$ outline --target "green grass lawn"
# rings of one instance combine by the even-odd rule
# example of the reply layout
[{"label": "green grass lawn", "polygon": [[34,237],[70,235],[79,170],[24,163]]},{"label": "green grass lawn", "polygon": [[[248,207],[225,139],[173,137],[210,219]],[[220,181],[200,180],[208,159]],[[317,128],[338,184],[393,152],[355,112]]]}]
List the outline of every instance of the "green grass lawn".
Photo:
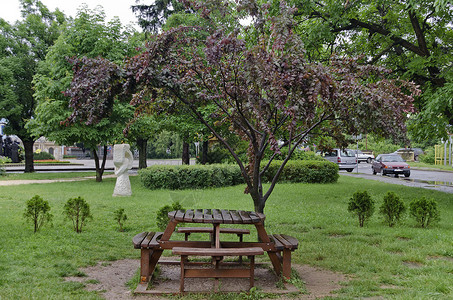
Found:
[{"label": "green grass lawn", "polygon": [[[4,176],[0,176],[0,181],[9,180],[44,180],[51,179],[49,180],[58,179],[78,178],[81,177],[96,177],[96,171],[88,171],[86,172],[66,172],[44,173],[8,173]],[[104,172],[104,175],[108,175],[113,174],[113,172]]]},{"label": "green grass lawn", "polygon": [[441,170],[453,172],[453,170],[452,166],[447,164],[447,165],[442,164],[440,165],[429,164],[420,162],[408,162],[408,163],[411,167],[412,168],[420,168],[432,170]]},{"label": "green grass lawn", "polygon": [[[351,278],[337,294],[340,299],[379,297],[386,299],[453,299],[453,195],[424,189],[385,184],[381,182],[341,176],[337,184],[280,184],[265,205],[267,233],[283,233],[298,237],[300,246],[293,256],[293,263],[312,265],[346,274]],[[141,187],[138,177],[131,177],[133,196],[125,198],[112,197],[115,179],[111,178],[97,184],[94,180],[85,181],[0,187],[0,299],[99,299],[98,294],[83,290],[83,284],[63,281],[64,276],[81,275],[77,268],[95,264],[99,261],[110,261],[125,258],[139,258],[139,251],[132,248],[131,238],[141,231],[157,230],[155,219],[157,209],[178,199],[185,208],[212,208],[254,210],[250,196],[243,193],[244,186],[203,190],[170,191],[166,190],[150,191]],[[433,227],[425,229],[416,227],[413,219],[405,218],[402,223],[393,228],[385,226],[377,212],[363,229],[358,227],[358,220],[347,213],[347,203],[353,192],[366,189],[374,198],[378,209],[386,192],[392,191],[400,195],[407,205],[413,199],[421,196],[434,197],[438,202],[442,220]],[[53,227],[45,226],[34,235],[32,225],[24,223],[23,214],[26,201],[36,194],[49,201],[54,218]],[[70,198],[81,196],[90,204],[93,218],[79,235],[72,230],[72,225],[62,217],[63,204]],[[124,232],[119,232],[112,213],[119,208],[124,208],[128,218]],[[246,238],[252,240],[257,237],[252,235]],[[267,256],[259,259],[268,261]]]}]

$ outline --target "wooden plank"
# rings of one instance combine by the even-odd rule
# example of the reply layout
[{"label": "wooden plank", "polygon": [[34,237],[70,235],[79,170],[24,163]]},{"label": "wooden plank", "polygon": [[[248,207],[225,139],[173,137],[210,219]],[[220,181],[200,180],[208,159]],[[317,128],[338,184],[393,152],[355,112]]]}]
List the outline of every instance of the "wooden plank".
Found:
[{"label": "wooden plank", "polygon": [[180,222],[183,222],[184,221],[184,217],[185,211],[183,210],[178,210],[175,215],[175,218],[174,219]]},{"label": "wooden plank", "polygon": [[233,223],[236,224],[242,224],[242,219],[239,214],[236,210],[231,210],[229,211],[232,218]]},{"label": "wooden plank", "polygon": [[[213,233],[213,228],[211,227],[181,227],[177,229],[178,234],[179,233]],[[250,230],[246,229],[232,228],[225,228],[221,227],[220,229],[220,233],[235,234],[250,234]]]},{"label": "wooden plank", "polygon": [[286,239],[281,235],[277,234],[273,234],[274,238],[278,240],[283,244],[286,249],[296,249],[298,245],[298,241],[293,238],[291,237],[293,242],[295,240],[296,242],[296,244],[291,243],[291,242]]},{"label": "wooden plank", "polygon": [[176,255],[181,255],[204,256],[237,256],[244,255],[242,256],[253,255],[260,255],[264,254],[263,249],[258,247],[242,248],[203,248],[181,247],[174,247],[172,252]]},{"label": "wooden plank", "polygon": [[229,211],[227,210],[221,210],[222,217],[225,224],[232,224],[233,222],[232,217]]},{"label": "wooden plank", "polygon": [[190,210],[186,210],[184,217],[184,222],[189,222],[189,223],[193,222],[194,212],[192,209],[188,209]]},{"label": "wooden plank", "polygon": [[203,212],[203,222],[206,223],[212,223],[213,218],[212,213],[210,209],[204,209]]},{"label": "wooden plank", "polygon": [[284,245],[277,239],[273,236],[275,235],[269,235],[270,240],[275,244],[275,248],[280,251],[284,249]]},{"label": "wooden plank", "polygon": [[239,214],[242,220],[242,223],[247,224],[251,224],[252,222],[252,220],[249,215],[250,212],[248,212],[240,210],[241,211],[238,211]]},{"label": "wooden plank", "polygon": [[154,235],[154,232],[149,232],[145,238],[143,240],[141,244],[141,248],[145,248],[148,249],[149,245],[149,243],[152,239]]},{"label": "wooden plank", "polygon": [[160,248],[160,244],[158,240],[160,240],[163,234],[163,232],[156,232],[153,237],[149,244],[149,247],[153,249]]},{"label": "wooden plank", "polygon": [[256,212],[249,212],[249,217],[251,218],[252,222],[253,223],[257,223],[261,221],[261,219],[257,214]]},{"label": "wooden plank", "polygon": [[196,209],[194,212],[194,216],[193,221],[196,223],[203,223],[203,210],[199,209]]},{"label": "wooden plank", "polygon": [[136,249],[140,249],[141,247],[142,242],[148,234],[148,232],[142,232],[133,237],[132,242],[133,240],[134,248]]},{"label": "wooden plank", "polygon": [[173,219],[175,216],[177,211],[172,211],[168,213],[168,217],[171,219]]},{"label": "wooden plank", "polygon": [[213,209],[212,211],[213,219],[213,223],[217,224],[222,223],[223,223],[223,218],[221,213],[219,209]]},{"label": "wooden plank", "polygon": [[291,249],[297,249],[298,247],[299,241],[295,238],[291,236],[285,234],[281,234],[281,237],[287,240],[292,247]]},{"label": "wooden plank", "polygon": [[266,217],[263,213],[257,213],[258,217],[260,217],[261,221],[264,222]]},{"label": "wooden plank", "polygon": [[249,269],[185,269],[184,276],[186,278],[249,278],[251,275]]}]

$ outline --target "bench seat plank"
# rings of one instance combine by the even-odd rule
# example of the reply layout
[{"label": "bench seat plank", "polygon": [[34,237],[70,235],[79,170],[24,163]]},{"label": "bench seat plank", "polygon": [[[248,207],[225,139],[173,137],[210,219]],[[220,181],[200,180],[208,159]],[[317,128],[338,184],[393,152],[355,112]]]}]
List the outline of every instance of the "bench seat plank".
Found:
[{"label": "bench seat plank", "polygon": [[298,240],[290,236],[287,235],[273,234],[274,240],[278,240],[282,245],[283,243],[284,248],[289,249],[297,249],[298,247]]},{"label": "bench seat plank", "polygon": [[149,232],[145,238],[143,240],[140,246],[141,248],[145,248],[147,249],[149,248],[149,244],[154,236],[155,233],[153,232]]},{"label": "bench seat plank", "polygon": [[148,232],[142,232],[133,237],[133,242],[135,250],[136,249],[140,249],[143,241],[148,234]]},{"label": "bench seat plank", "polygon": [[204,256],[242,256],[259,255],[263,255],[264,253],[263,249],[258,247],[240,248],[201,248],[179,247],[173,247],[173,254],[179,255]]},{"label": "bench seat plank", "polygon": [[151,241],[149,243],[149,247],[154,249],[156,248],[160,248],[160,246],[159,241],[163,234],[163,232],[156,232],[153,237]]}]

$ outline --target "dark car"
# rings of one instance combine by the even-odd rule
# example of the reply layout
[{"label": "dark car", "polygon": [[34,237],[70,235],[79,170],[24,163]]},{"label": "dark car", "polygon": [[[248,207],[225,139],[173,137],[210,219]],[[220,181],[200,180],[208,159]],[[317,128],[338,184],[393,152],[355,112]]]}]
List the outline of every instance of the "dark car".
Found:
[{"label": "dark car", "polygon": [[377,172],[382,174],[380,175],[394,174],[397,176],[402,174],[406,177],[410,177],[410,167],[399,155],[395,154],[379,154],[375,160],[372,164],[372,171],[375,176]]}]

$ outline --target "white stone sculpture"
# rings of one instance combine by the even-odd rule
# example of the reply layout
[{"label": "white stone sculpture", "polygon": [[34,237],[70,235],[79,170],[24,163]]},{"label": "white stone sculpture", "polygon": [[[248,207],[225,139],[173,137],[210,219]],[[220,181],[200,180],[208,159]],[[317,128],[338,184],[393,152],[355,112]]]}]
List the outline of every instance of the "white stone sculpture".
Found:
[{"label": "white stone sculpture", "polygon": [[128,171],[132,168],[133,160],[133,156],[130,150],[130,144],[115,144],[114,147],[113,156],[113,160],[115,168],[115,174],[117,177],[117,179],[114,191],[113,196],[131,196],[132,194]]}]

